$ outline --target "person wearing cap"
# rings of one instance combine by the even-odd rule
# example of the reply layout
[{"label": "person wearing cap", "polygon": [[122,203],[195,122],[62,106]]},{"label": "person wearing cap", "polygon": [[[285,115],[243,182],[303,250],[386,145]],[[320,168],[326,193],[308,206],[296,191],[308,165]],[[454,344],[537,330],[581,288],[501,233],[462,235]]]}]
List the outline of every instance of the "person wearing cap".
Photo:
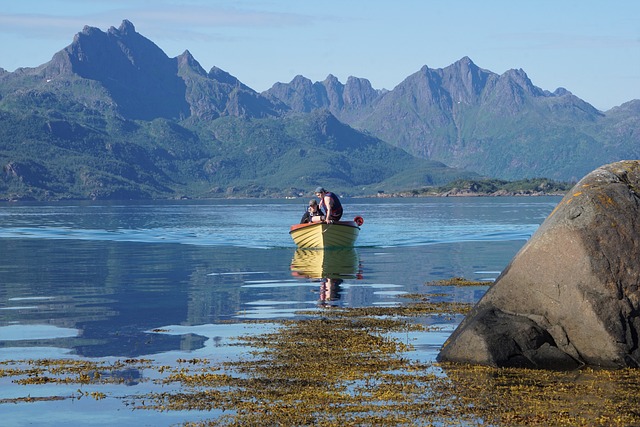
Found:
[{"label": "person wearing cap", "polygon": [[324,209],[325,215],[325,223],[331,223],[335,221],[339,221],[341,218],[343,213],[343,209],[340,201],[337,195],[331,192],[326,191],[323,187],[317,187],[315,191],[315,195],[321,200],[319,205],[321,209]]},{"label": "person wearing cap", "polygon": [[321,222],[325,219],[324,214],[319,207],[318,202],[314,199],[309,201],[308,208],[301,220],[300,223]]}]

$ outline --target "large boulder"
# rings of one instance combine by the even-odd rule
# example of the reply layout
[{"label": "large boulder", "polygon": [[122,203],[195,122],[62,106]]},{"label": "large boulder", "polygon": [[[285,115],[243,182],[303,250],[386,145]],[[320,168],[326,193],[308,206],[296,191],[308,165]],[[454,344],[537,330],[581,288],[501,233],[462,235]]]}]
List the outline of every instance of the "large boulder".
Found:
[{"label": "large boulder", "polygon": [[640,161],[621,161],[598,168],[584,177],[561,201],[445,343],[437,360],[503,367],[509,366],[552,369],[570,369],[585,365],[615,368],[640,366]]}]

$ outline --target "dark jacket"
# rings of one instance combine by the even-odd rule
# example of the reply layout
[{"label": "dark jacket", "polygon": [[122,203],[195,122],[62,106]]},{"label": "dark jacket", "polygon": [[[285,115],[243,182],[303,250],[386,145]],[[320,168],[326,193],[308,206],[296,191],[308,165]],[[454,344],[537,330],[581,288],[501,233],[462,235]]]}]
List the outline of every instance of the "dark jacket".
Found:
[{"label": "dark jacket", "polygon": [[307,223],[311,222],[311,217],[316,215],[320,216],[324,216],[324,212],[318,207],[318,208],[314,213],[310,213],[308,209],[307,210],[303,215],[301,219],[300,223]]}]

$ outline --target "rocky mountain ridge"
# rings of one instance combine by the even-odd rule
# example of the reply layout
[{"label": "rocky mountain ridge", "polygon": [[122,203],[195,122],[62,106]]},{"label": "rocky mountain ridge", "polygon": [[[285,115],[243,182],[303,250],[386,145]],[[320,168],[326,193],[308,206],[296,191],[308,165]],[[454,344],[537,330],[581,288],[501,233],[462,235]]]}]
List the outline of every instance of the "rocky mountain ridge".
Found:
[{"label": "rocky mountain ridge", "polygon": [[[437,160],[456,167],[468,169],[490,176],[512,179],[541,176],[567,180],[576,180],[602,160],[600,155],[612,160],[636,155],[638,142],[638,123],[633,101],[606,112],[600,111],[562,87],[550,92],[536,87],[522,69],[510,70],[501,75],[482,69],[466,57],[443,69],[432,69],[425,66],[389,91],[375,91],[366,79],[351,78],[343,86],[330,75],[325,81],[313,83],[299,75],[288,84],[278,83],[263,94],[271,99],[281,101],[295,111],[304,112],[324,107],[345,123],[374,135],[419,157]],[[623,115],[627,118],[622,124],[617,118]]]},{"label": "rocky mountain ridge", "polygon": [[[193,171],[202,189],[215,182],[216,188],[252,188],[259,193],[243,171],[218,177],[212,164],[241,166],[252,161],[235,156],[234,162],[219,156],[232,155],[220,146],[222,128],[227,142],[237,145],[255,144],[243,150],[244,157],[265,149],[269,140],[274,154],[289,148],[308,155],[311,141],[324,147],[361,146],[363,140],[380,148],[383,141],[425,161],[418,167],[411,156],[405,158],[406,171],[393,166],[395,177],[385,174],[363,181],[349,172],[349,156],[335,184],[345,190],[356,183],[382,188],[425,185],[473,173],[496,178],[516,179],[542,176],[558,180],[575,180],[602,163],[637,156],[640,145],[640,101],[632,101],[603,113],[561,88],[551,92],[536,87],[522,70],[510,70],[500,75],[478,67],[467,57],[443,69],[424,67],[390,90],[375,90],[366,78],[349,77],[344,85],[333,75],[318,83],[297,75],[290,83],[279,83],[260,94],[216,66],[207,73],[189,51],[171,59],[158,46],[137,32],[133,24],[125,19],[119,28],[112,27],[105,32],[88,26],[75,36],[71,44],[54,55],[51,61],[36,68],[22,68],[10,73],[0,69],[0,119],[4,124],[4,142],[0,150],[0,159],[5,169],[5,187],[11,187],[28,164],[33,171],[59,169],[61,165],[51,165],[51,159],[17,159],[26,156],[27,139],[72,150],[81,157],[92,156],[94,165],[117,152],[122,161],[139,170],[126,176],[127,186],[139,186],[138,179],[151,173],[158,180],[158,165],[148,160],[161,150],[168,169],[160,171],[166,184],[143,194],[164,194],[175,190],[175,181],[193,181],[175,171],[181,168],[169,162],[188,160],[176,153],[189,152],[191,166],[206,169]],[[298,182],[306,182],[306,175],[268,183],[269,188],[294,188]],[[377,149],[370,162],[383,164],[390,151]],[[327,128],[337,129],[333,117],[357,131],[326,132]],[[309,165],[321,175],[334,168],[329,159],[336,154],[330,149],[324,153],[328,167],[324,171]],[[268,174],[260,180],[267,183],[278,171],[264,172],[254,165],[253,175]],[[42,123],[28,131],[27,122]],[[442,174],[442,180],[433,174],[432,166]],[[46,182],[46,173],[33,182]],[[340,138],[354,138],[354,145]],[[304,135],[299,129],[306,129],[313,135]],[[445,169],[443,163],[456,169]]]}]

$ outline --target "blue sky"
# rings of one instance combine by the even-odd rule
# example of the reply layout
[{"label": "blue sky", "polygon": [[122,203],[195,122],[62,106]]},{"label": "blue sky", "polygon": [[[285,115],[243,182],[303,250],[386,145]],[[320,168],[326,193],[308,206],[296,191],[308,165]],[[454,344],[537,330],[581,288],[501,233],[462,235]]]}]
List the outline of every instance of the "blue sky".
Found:
[{"label": "blue sky", "polygon": [[640,0],[543,0],[529,1],[507,0],[395,0],[224,0],[20,0],[4,2],[0,14],[0,67],[12,72],[19,67],[34,67],[49,61],[54,54],[71,43],[74,35],[87,25],[106,30],[128,18],[135,26],[137,31],[154,42],[172,58],[188,49],[207,71],[214,66],[224,69],[255,90],[264,91],[277,82],[289,82],[298,74],[320,82],[332,73],[344,84],[350,75],[369,79],[375,89],[391,89],[423,66],[443,68],[467,55],[480,67],[499,74],[513,68],[522,68],[537,87],[552,91],[561,86],[603,111],[633,99],[640,99]]}]

